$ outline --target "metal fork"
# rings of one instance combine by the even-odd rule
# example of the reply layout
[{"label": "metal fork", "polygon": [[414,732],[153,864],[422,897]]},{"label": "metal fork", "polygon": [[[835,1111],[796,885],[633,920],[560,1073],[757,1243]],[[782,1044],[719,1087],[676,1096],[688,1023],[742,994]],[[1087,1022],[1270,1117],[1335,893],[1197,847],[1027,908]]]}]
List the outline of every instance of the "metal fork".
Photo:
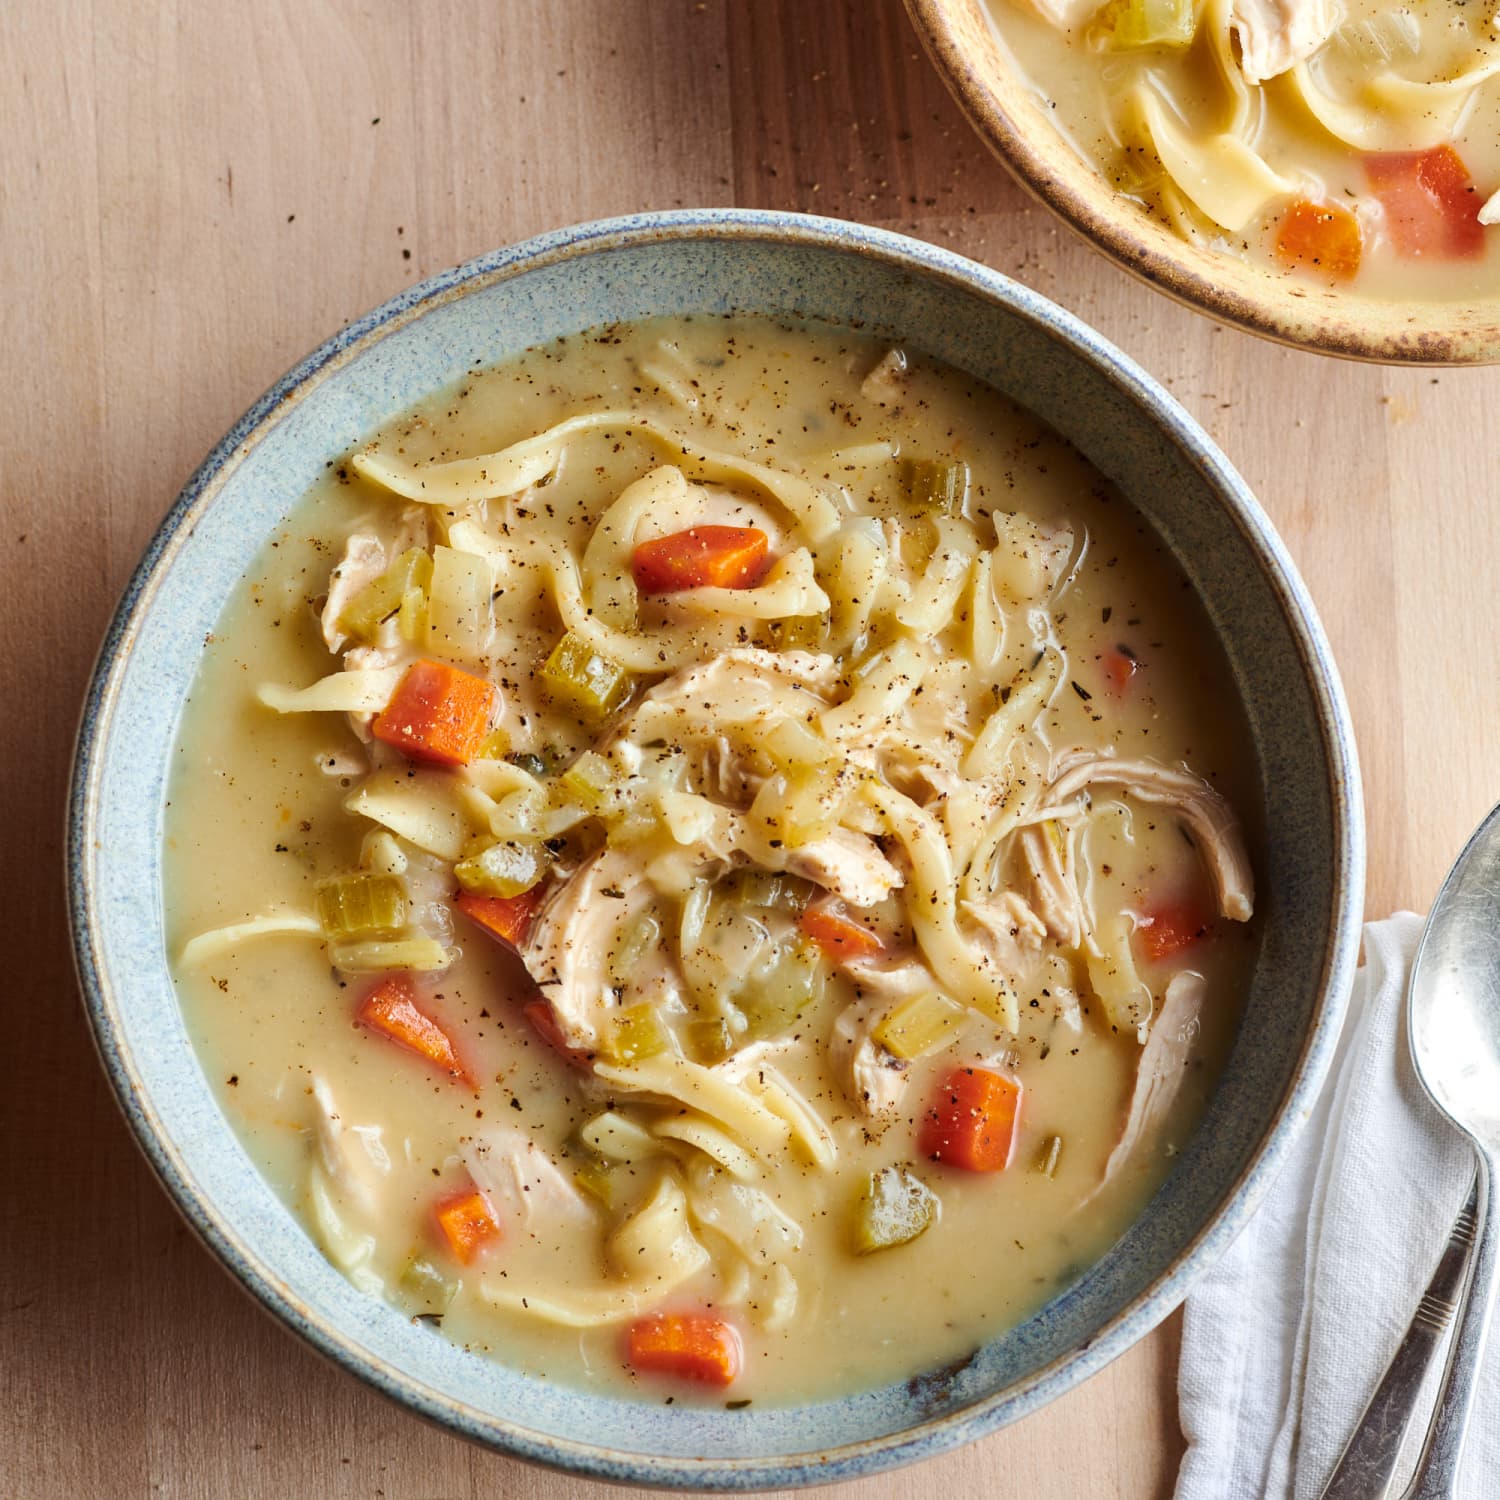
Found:
[{"label": "metal fork", "polygon": [[1465,1293],[1475,1234],[1479,1184],[1477,1174],[1468,1199],[1461,1211],[1404,1336],[1320,1496],[1320,1500],[1381,1500],[1386,1495],[1417,1407],[1418,1395]]}]

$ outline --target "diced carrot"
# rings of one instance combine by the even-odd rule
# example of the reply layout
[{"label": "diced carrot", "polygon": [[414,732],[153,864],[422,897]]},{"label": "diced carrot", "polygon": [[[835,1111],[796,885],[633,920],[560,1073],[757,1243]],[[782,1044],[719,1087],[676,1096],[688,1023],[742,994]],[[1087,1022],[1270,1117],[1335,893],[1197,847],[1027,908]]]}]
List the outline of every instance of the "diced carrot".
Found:
[{"label": "diced carrot", "polygon": [[551,1005],[544,999],[539,998],[528,1001],[522,1008],[522,1013],[540,1038],[552,1048],[572,1066],[588,1072],[592,1071],[593,1056],[588,1052],[571,1046],[558,1021]]},{"label": "diced carrot", "polygon": [[1337,280],[1350,280],[1359,270],[1362,253],[1362,232],[1357,216],[1341,205],[1329,202],[1316,203],[1300,198],[1291,205],[1278,224],[1275,243],[1275,254],[1284,264],[1314,268]]},{"label": "diced carrot", "polygon": [[876,956],[884,951],[885,944],[880,935],[833,904],[810,906],[803,914],[800,921],[801,930],[830,958],[838,963]]},{"label": "diced carrot", "polygon": [[1004,1170],[1010,1160],[1016,1136],[1022,1090],[1018,1080],[978,1067],[959,1067],[948,1075],[923,1121],[918,1144],[922,1154],[938,1162],[976,1172]]},{"label": "diced carrot", "polygon": [[627,1332],[626,1362],[636,1371],[720,1386],[729,1386],[740,1372],[743,1360],[741,1337],[733,1324],[708,1312],[654,1313],[633,1322]]},{"label": "diced carrot", "polygon": [[434,1208],[436,1222],[454,1256],[463,1264],[470,1264],[480,1252],[502,1237],[501,1227],[488,1200],[480,1190],[472,1184],[438,1201]]},{"label": "diced carrot", "polygon": [[754,587],[766,573],[769,539],[759,528],[704,525],[641,543],[633,551],[632,568],[636,584],[643,594],[665,594],[705,586],[743,589]]},{"label": "diced carrot", "polygon": [[409,975],[398,972],[381,979],[362,998],[356,1012],[358,1022],[424,1058],[456,1079],[466,1083],[472,1082],[449,1035],[418,1003],[413,982]]},{"label": "diced carrot", "polygon": [[1202,939],[1211,930],[1212,920],[1199,900],[1190,898],[1160,904],[1137,920],[1136,941],[1143,957],[1150,962],[1159,962],[1175,955]]},{"label": "diced carrot", "polygon": [[444,663],[422,659],[408,668],[387,706],[375,718],[371,727],[373,735],[411,758],[446,766],[461,766],[474,759],[487,738],[498,692],[492,683]]},{"label": "diced carrot", "polygon": [[525,942],[543,895],[544,883],[513,897],[495,897],[462,890],[455,898],[454,905],[490,935],[513,949],[517,949]]},{"label": "diced carrot", "polygon": [[1111,691],[1116,697],[1123,696],[1140,667],[1140,660],[1131,649],[1122,643],[1111,648],[1105,653],[1103,665]]},{"label": "diced carrot", "polygon": [[1399,254],[1414,258],[1458,259],[1476,257],[1484,251],[1484,228],[1476,217],[1484,199],[1476,190],[1466,165],[1450,144],[1424,152],[1367,155],[1363,161],[1371,185],[1384,206],[1391,239]]}]

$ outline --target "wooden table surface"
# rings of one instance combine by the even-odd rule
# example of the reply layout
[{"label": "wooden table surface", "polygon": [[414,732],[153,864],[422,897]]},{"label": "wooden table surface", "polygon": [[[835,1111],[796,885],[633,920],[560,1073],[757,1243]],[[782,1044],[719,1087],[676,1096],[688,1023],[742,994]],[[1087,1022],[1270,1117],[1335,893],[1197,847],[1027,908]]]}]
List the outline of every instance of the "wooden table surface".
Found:
[{"label": "wooden table surface", "polygon": [[[1343,670],[1363,756],[1370,830],[1370,913],[1427,904],[1460,841],[1500,792],[1493,765],[1497,551],[1487,459],[1500,450],[1500,371],[1383,371],[1284,351],[1171,305],[1098,257],[1030,203],[972,136],[917,46],[896,0],[249,0],[8,0],[0,9],[0,265],[8,397],[0,405],[5,686],[0,722],[8,1026],[0,1057],[0,1494],[10,1497],[585,1497],[618,1493],[528,1468],[461,1443],[379,1399],[284,1335],[240,1295],[178,1220],[130,1143],[90,1051],[62,920],[60,835],[71,738],[87,672],[119,589],[176,491],[214,441],[266,385],[330,331],[417,279],[505,242],[578,220],[642,209],[737,204],[853,217],[933,240],[986,262],[1072,307],[1162,379],[1223,445],[1279,525],[1317,600]],[[1169,1495],[1178,1457],[1174,1320],[1070,1397],[970,1450],[836,1492],[863,1500],[1011,1494],[1037,1499]]]}]

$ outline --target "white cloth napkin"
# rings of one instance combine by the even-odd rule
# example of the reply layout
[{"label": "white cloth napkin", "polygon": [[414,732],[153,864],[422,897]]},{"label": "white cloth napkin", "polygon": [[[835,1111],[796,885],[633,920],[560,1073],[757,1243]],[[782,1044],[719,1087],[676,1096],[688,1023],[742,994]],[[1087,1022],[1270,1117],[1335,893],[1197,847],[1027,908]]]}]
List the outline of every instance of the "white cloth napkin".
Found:
[{"label": "white cloth napkin", "polygon": [[[1187,1299],[1179,1377],[1180,1419],[1189,1446],[1178,1477],[1175,1500],[1315,1500],[1402,1336],[1468,1191],[1474,1166],[1470,1147],[1431,1105],[1414,1076],[1404,1035],[1403,1006],[1406,975],[1421,931],[1421,918],[1403,913],[1365,927],[1364,958],[1330,1075],[1270,1195],[1227,1253]],[[1493,1500],[1500,1491],[1500,1341],[1492,1337],[1468,1433],[1459,1493],[1463,1500]],[[1419,1450],[1429,1406],[1417,1418],[1393,1495],[1399,1495]]]}]

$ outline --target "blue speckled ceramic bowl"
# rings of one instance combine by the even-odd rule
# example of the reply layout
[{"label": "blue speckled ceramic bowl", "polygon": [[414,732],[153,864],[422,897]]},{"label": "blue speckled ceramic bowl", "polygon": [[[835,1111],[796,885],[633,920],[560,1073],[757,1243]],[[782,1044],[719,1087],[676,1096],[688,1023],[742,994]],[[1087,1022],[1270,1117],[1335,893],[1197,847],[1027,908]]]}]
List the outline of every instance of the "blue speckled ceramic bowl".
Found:
[{"label": "blue speckled ceramic bowl", "polygon": [[[1236,1234],[1269,1185],[1326,1070],[1355,959],[1364,867],[1360,801],[1349,721],[1327,644],[1302,584],[1262,511],[1207,436],[1153,380],[1066,312],[991,271],[928,245],[843,222],[743,211],[692,211],[626,219],[563,231],[488,256],[412,289],[331,338],[262,397],[210,454],[152,540],[105,641],[83,713],[69,822],[69,893],[78,967],[99,1050],[134,1132],[179,1208],[229,1269],[292,1330],[371,1385],[458,1433],[520,1456],[606,1479],[743,1490],[850,1478],[936,1453],[1013,1421],[1092,1375],[1160,1321]],[[1135,502],[1176,554],[1222,636],[1255,739],[1266,799],[1264,942],[1243,1029],[1203,1126],[1142,1218],[1078,1284],[960,1368],[842,1399],[787,1409],[699,1410],[603,1399],[521,1377],[358,1293],[336,1272],[258,1174],[219,1109],[184,1027],[165,960],[161,891],[163,805],[170,748],[204,640],[259,542],[279,524],[330,459],[465,370],[590,325],[654,315],[732,310],[823,319],[910,343],[1009,392],[1070,440]]]}]

